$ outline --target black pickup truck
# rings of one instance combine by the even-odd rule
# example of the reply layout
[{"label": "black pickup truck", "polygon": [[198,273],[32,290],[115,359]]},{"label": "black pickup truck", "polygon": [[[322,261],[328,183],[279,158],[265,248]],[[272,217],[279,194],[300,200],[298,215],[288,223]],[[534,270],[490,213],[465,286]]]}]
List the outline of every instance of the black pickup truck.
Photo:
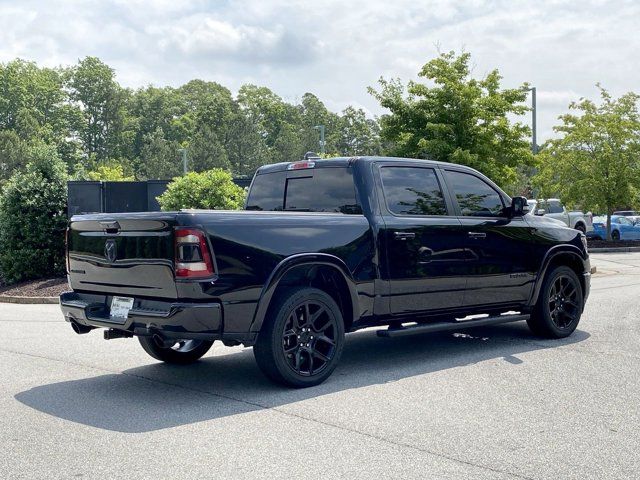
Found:
[{"label": "black pickup truck", "polygon": [[297,387],[313,386],[325,380],[335,368],[345,343],[345,333],[376,326],[380,336],[390,337],[526,320],[534,334],[553,338],[568,337],[578,325],[590,287],[590,266],[584,234],[542,217],[528,216],[525,198],[510,198],[490,180],[471,168],[432,161],[377,157],[357,157],[283,163],[261,167],[254,176],[243,211],[187,211],[160,213],[102,214],[72,217],[67,234],[69,284],[72,290],[60,296],[62,312],[78,334],[103,326],[106,339],[137,336],[144,350],[156,359],[173,363],[193,363],[208,351],[215,339],[229,345],[252,346],[259,367],[271,380]]}]

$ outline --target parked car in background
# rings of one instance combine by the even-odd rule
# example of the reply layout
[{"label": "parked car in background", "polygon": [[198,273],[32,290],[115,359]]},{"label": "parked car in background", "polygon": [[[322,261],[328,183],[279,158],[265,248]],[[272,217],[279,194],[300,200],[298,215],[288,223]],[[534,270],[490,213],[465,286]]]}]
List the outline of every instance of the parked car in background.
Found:
[{"label": "parked car in background", "polygon": [[[611,236],[613,240],[640,240],[640,224],[635,224],[627,217],[619,215],[612,215],[611,220]],[[593,232],[590,232],[586,235],[591,238],[606,239],[606,217],[603,216],[593,218]]]},{"label": "parked car in background", "polygon": [[640,224],[640,213],[639,211],[631,210],[624,210],[620,211],[616,211],[612,214],[623,216],[627,218],[632,221],[632,223],[636,224]]},{"label": "parked car in background", "polygon": [[593,216],[591,212],[585,213],[578,211],[568,211],[559,199],[551,199],[527,200],[530,215],[542,216],[559,220],[569,227],[573,228],[585,233],[593,231]]}]

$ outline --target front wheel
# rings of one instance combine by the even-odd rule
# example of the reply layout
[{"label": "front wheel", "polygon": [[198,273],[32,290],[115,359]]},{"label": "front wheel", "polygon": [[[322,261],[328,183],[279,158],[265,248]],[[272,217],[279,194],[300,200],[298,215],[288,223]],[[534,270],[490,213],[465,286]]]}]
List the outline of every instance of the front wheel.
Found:
[{"label": "front wheel", "polygon": [[342,314],[337,304],[328,294],[321,290],[313,288],[293,288],[280,293],[270,308],[253,350],[258,366],[265,375],[274,381],[289,386],[299,388],[318,385],[328,378],[336,367],[342,352],[345,334]]},{"label": "front wheel", "polygon": [[547,273],[542,285],[538,300],[530,318],[527,322],[531,330],[538,335],[548,338],[563,338],[571,335],[579,323],[583,309],[583,293],[579,278],[573,270],[566,266],[556,266]]},{"label": "front wheel", "polygon": [[612,240],[616,241],[620,240],[620,235],[619,231],[615,230],[611,232],[611,236]]},{"label": "front wheel", "polygon": [[172,344],[159,339],[155,336],[140,336],[138,339],[143,349],[152,357],[167,363],[176,364],[188,364],[196,361],[206,354],[213,344],[213,341],[199,340],[177,340]]},{"label": "front wheel", "polygon": [[582,223],[578,223],[577,225],[576,223],[575,229],[583,233],[586,233],[586,226]]}]

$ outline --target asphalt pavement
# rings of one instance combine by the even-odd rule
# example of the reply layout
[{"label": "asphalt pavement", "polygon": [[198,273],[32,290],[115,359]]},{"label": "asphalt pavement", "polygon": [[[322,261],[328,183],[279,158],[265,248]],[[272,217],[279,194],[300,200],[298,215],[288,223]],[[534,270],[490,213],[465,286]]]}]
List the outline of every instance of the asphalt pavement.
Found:
[{"label": "asphalt pavement", "polygon": [[324,385],[304,390],[291,390],[270,384],[258,371],[250,349],[217,345],[197,364],[185,367],[162,365],[145,354],[135,339],[104,341],[100,331],[78,336],[63,319],[56,305],[0,305],[0,478],[58,479],[211,478],[362,478],[603,479],[640,478],[640,318],[640,253],[591,255],[598,272],[593,278],[591,295],[578,330],[568,339],[553,341],[534,338],[524,323],[391,339],[379,338],[370,330],[349,335],[341,364]]}]

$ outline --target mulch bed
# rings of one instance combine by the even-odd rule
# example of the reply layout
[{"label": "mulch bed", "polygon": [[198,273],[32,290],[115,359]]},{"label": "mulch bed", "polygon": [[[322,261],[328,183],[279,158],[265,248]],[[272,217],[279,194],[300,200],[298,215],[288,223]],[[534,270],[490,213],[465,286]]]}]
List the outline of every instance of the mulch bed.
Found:
[{"label": "mulch bed", "polygon": [[610,248],[633,247],[640,247],[640,240],[626,240],[610,241],[588,238],[588,248]]},{"label": "mulch bed", "polygon": [[8,286],[0,286],[0,296],[40,297],[57,297],[63,292],[69,290],[66,277],[43,279],[32,281],[28,281]]}]

